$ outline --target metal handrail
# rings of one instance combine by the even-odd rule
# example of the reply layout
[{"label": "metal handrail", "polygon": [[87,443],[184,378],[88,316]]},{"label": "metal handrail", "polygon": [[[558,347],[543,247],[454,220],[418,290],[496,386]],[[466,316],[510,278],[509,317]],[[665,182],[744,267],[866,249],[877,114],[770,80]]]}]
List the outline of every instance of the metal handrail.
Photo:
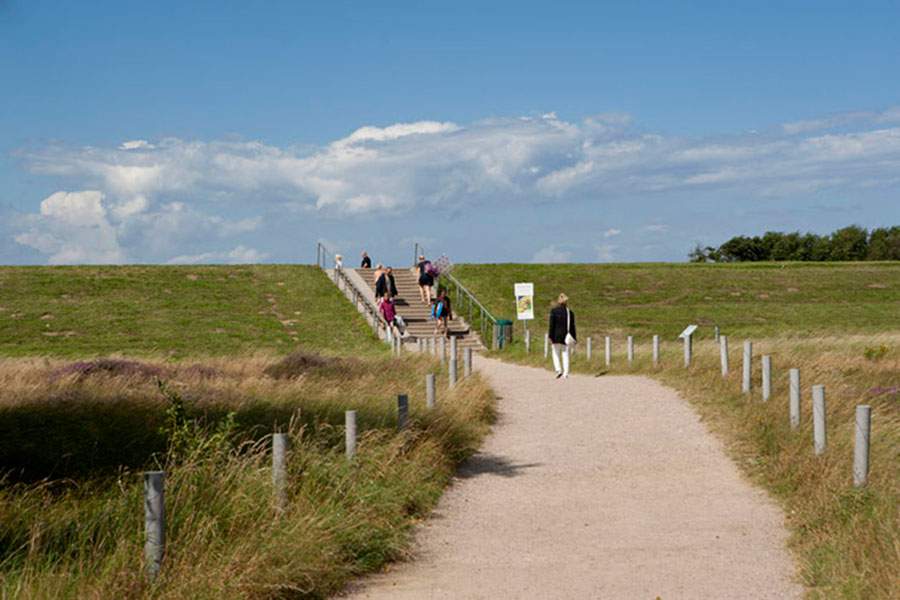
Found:
[{"label": "metal handrail", "polygon": [[[372,320],[371,324],[376,334],[380,335],[380,332],[383,328],[386,332],[389,326],[376,306],[372,304],[363,292],[347,275],[342,268],[334,268],[334,283],[340,290],[339,280],[343,281],[345,288],[352,289],[353,301],[358,307],[360,300],[364,309],[370,316]],[[334,256],[335,254],[321,242],[317,242],[317,264],[323,271],[327,271],[327,258],[329,255]]]},{"label": "metal handrail", "polygon": [[[493,336],[493,326],[497,326],[497,320],[485,306],[475,297],[473,293],[460,283],[450,272],[439,275],[439,279],[444,279],[456,288],[457,304],[462,306],[464,297],[468,302],[469,314],[468,322],[470,327],[475,327],[474,318],[476,313],[479,317],[479,327],[483,341],[486,336],[486,329],[491,325],[491,335]],[[418,256],[426,254],[424,246],[416,242],[414,249],[414,267],[418,262]],[[478,308],[478,311],[473,311],[473,305]],[[461,312],[457,308],[457,312]]]}]

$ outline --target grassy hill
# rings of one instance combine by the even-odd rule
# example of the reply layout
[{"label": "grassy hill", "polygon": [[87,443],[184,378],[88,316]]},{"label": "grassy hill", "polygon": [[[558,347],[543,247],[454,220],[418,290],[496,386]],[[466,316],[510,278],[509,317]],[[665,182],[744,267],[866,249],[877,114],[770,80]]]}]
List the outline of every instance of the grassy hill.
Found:
[{"label": "grassy hill", "polygon": [[297,348],[330,354],[385,355],[385,347],[376,340],[366,323],[317,267],[296,265],[267,265],[263,266],[115,266],[93,267],[0,267],[0,356],[32,356],[85,357],[112,353],[180,358],[188,356],[221,356],[259,352],[283,354]]},{"label": "grassy hill", "polygon": [[514,317],[513,283],[535,282],[537,329],[543,331],[550,303],[561,291],[566,293],[585,333],[625,333],[639,335],[659,334],[664,338],[673,338],[688,324],[719,325],[723,331],[735,335],[817,335],[848,332],[871,333],[900,329],[900,262],[885,263],[747,263],[730,265],[680,264],[586,264],[540,265],[527,264],[459,265],[453,273],[496,315]]}]

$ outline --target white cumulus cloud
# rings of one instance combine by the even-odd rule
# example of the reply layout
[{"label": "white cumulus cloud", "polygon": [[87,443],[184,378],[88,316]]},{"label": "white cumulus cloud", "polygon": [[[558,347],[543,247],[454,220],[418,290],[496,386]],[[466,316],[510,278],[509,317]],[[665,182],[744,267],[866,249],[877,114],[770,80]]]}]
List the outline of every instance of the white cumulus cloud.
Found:
[{"label": "white cumulus cloud", "polygon": [[[900,182],[900,107],[877,112],[854,112],[787,124],[767,133],[722,135],[699,138],[664,135],[634,126],[631,115],[610,113],[569,121],[552,112],[528,116],[500,117],[461,124],[438,120],[362,126],[346,136],[312,148],[302,145],[277,146],[260,141],[159,139],[134,139],[113,147],[55,145],[19,154],[32,173],[62,180],[61,188],[93,191],[101,196],[95,205],[72,209],[87,220],[102,212],[103,245],[98,251],[87,248],[84,227],[57,215],[36,211],[16,239],[56,260],[65,258],[159,260],[204,254],[204,241],[247,235],[265,227],[261,219],[247,213],[301,214],[314,226],[314,220],[408,214],[439,210],[443,216],[486,205],[520,208],[576,201],[602,206],[609,201],[626,198],[637,205],[672,193],[711,199],[724,192],[738,192],[746,201],[779,199],[790,204],[798,195],[896,189]],[[253,242],[235,238],[230,245]]]},{"label": "white cumulus cloud", "polygon": [[534,263],[563,263],[570,262],[572,258],[572,252],[561,249],[555,245],[549,245],[538,250],[533,256],[531,262]]},{"label": "white cumulus cloud", "polygon": [[170,264],[248,264],[259,263],[268,258],[268,254],[242,245],[240,245],[230,250],[208,252],[192,255],[182,255],[171,258],[166,262]]}]

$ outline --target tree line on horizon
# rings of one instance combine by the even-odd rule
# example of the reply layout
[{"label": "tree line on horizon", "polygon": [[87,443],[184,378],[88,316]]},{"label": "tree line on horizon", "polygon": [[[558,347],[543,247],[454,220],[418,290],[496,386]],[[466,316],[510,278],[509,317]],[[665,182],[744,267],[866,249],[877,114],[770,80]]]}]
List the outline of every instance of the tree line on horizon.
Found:
[{"label": "tree line on horizon", "polygon": [[688,255],[691,262],[712,262],[716,263],[770,261],[875,261],[900,260],[900,226],[877,228],[870,231],[857,225],[851,225],[825,235],[810,233],[802,234],[798,231],[786,233],[770,231],[760,236],[735,236],[717,247],[697,245]]}]

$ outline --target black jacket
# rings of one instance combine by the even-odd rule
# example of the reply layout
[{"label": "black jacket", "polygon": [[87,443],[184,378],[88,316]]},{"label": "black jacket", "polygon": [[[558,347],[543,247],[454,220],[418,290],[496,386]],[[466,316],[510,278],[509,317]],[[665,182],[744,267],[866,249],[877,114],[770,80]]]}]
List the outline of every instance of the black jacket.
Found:
[{"label": "black jacket", "polygon": [[392,274],[383,273],[376,282],[375,289],[375,294],[376,298],[380,298],[384,296],[390,291],[391,296],[396,296],[398,295],[394,277]]},{"label": "black jacket", "polygon": [[362,258],[361,264],[361,268],[371,268],[371,258],[368,256],[366,256]]},{"label": "black jacket", "polygon": [[564,344],[567,333],[571,334],[573,338],[577,339],[574,312],[568,309],[568,323],[569,321],[568,332],[566,327],[567,323],[567,308],[564,306],[557,306],[551,310],[549,320],[549,328],[548,333],[551,343]]}]

